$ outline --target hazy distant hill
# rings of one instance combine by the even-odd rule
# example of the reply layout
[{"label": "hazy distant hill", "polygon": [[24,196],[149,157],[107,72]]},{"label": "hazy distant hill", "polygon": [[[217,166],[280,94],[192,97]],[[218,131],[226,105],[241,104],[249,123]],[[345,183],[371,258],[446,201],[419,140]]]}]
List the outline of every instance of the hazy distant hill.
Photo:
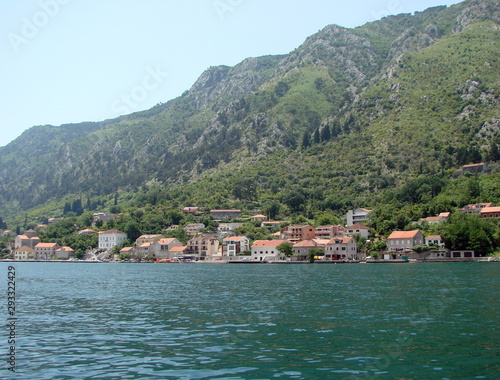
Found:
[{"label": "hazy distant hill", "polygon": [[232,200],[261,201],[276,199],[293,209],[294,197],[302,197],[301,209],[338,209],[389,188],[398,188],[410,178],[420,175],[438,175],[469,162],[498,159],[495,152],[499,145],[499,3],[494,0],[472,0],[450,7],[434,7],[423,12],[393,16],[353,29],[331,25],[314,35],[288,55],[249,58],[234,67],[219,66],[207,69],[192,87],[180,97],[145,111],[98,123],[33,127],[9,145],[0,149],[0,207],[6,213],[32,208],[49,201],[69,196],[95,198],[156,186],[177,202],[199,202],[215,206],[226,204]]}]

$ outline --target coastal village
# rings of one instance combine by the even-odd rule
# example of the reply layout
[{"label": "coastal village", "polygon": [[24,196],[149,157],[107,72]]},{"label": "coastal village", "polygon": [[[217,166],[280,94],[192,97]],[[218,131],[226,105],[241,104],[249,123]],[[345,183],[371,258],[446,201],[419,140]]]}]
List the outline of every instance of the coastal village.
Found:
[{"label": "coastal village", "polygon": [[[116,229],[101,231],[90,228],[78,231],[77,235],[98,235],[97,248],[88,250],[82,257],[77,259],[74,248],[53,243],[42,242],[38,235],[47,225],[41,225],[16,236],[11,230],[0,231],[0,236],[10,238],[11,261],[74,261],[97,262],[140,262],[173,263],[186,262],[209,263],[305,263],[310,262],[331,263],[387,262],[434,261],[473,261],[486,260],[471,250],[457,251],[446,249],[440,235],[425,236],[421,230],[393,231],[384,242],[385,247],[374,254],[367,251],[365,247],[372,237],[369,225],[371,209],[359,208],[351,210],[345,215],[345,225],[328,225],[314,226],[307,224],[295,225],[280,221],[272,221],[263,214],[244,215],[239,209],[205,211],[197,207],[186,207],[179,210],[185,215],[199,216],[208,212],[217,225],[216,230],[208,231],[203,223],[191,223],[181,226],[174,225],[169,227],[170,231],[182,229],[190,236],[185,246],[179,239],[160,234],[141,235],[132,246],[123,246],[130,241],[126,233]],[[272,239],[251,241],[248,237],[237,234],[238,229],[244,225],[241,221],[244,217],[254,224],[272,231]],[[479,203],[465,206],[458,212],[478,215],[478,218],[500,218],[500,207],[496,207],[491,203]],[[439,215],[423,219],[416,223],[445,223],[450,216],[449,211]],[[109,213],[94,213],[94,226],[115,219],[117,215]],[[49,223],[61,222],[62,218],[50,219]]]}]

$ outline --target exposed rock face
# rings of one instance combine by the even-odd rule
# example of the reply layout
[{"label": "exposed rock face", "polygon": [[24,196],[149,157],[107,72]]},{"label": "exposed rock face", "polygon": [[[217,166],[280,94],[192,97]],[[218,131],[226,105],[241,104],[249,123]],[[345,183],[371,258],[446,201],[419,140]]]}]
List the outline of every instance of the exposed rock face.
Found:
[{"label": "exposed rock face", "polygon": [[500,19],[500,2],[497,0],[473,0],[469,4],[463,11],[458,18],[456,24],[453,29],[453,33],[457,34],[462,32],[464,28],[471,24],[472,22],[483,19],[492,19],[499,23]]}]

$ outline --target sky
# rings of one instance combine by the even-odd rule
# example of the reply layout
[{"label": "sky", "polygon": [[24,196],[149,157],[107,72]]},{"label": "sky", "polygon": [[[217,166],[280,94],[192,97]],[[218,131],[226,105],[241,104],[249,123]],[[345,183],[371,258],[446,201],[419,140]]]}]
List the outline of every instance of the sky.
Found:
[{"label": "sky", "polygon": [[199,76],[209,67],[220,65],[234,66],[245,58],[288,53],[298,47],[309,36],[331,24],[352,28],[391,14],[410,13],[434,6],[457,4],[458,0],[197,0],[5,0],[0,2],[0,82],[3,88],[0,92],[0,146],[6,145],[32,126],[49,124],[57,126],[62,124],[104,120],[146,109],[179,96],[193,85]]}]

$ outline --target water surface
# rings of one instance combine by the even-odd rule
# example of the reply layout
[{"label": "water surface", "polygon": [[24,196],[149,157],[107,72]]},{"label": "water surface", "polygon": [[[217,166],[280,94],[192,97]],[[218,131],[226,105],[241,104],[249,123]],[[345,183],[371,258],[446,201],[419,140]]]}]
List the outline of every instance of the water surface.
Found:
[{"label": "water surface", "polygon": [[[500,265],[496,263],[350,264],[346,265],[270,265],[22,263],[15,263],[17,304],[16,375],[8,372],[7,328],[0,336],[4,359],[0,367],[0,378],[27,379],[377,379],[500,379],[500,275]],[[0,286],[7,288],[7,263],[0,263]],[[1,306],[3,321],[7,321],[7,304]]]}]

